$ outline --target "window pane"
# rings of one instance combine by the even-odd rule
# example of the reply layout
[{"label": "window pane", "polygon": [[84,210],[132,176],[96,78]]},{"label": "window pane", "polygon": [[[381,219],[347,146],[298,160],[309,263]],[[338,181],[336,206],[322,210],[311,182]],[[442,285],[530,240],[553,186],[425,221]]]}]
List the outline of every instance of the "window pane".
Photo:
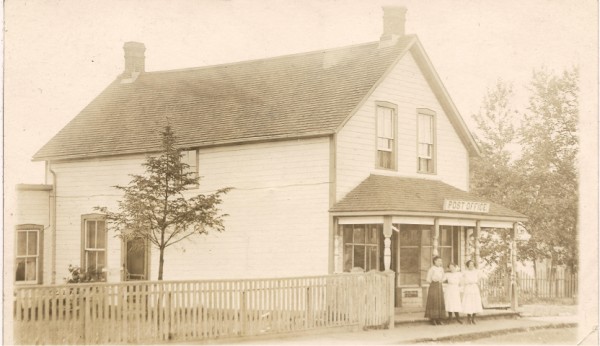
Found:
[{"label": "window pane", "polygon": [[103,249],[106,247],[106,238],[105,221],[97,221],[96,243],[96,248]]},{"label": "window pane", "polygon": [[24,281],[25,279],[25,259],[20,258],[22,259],[17,259],[15,264],[16,270],[16,281]]},{"label": "window pane", "polygon": [[419,248],[400,248],[400,272],[418,272],[419,268]]},{"label": "window pane", "polygon": [[389,151],[378,151],[378,163],[379,167],[384,168],[392,168],[392,153]]},{"label": "window pane", "polygon": [[378,230],[377,226],[368,227],[367,243],[372,244],[376,244],[378,243],[378,239],[377,234],[378,234]]},{"label": "window pane", "polygon": [[27,232],[22,231],[18,231],[17,234],[17,256],[24,256],[26,255],[27,245]]},{"label": "window pane", "polygon": [[96,244],[95,237],[95,221],[86,221],[86,247],[89,248],[95,248]]},{"label": "window pane", "polygon": [[38,254],[37,247],[38,242],[37,239],[37,231],[29,231],[28,234],[28,247],[27,254],[30,256],[34,256]]},{"label": "window pane", "polygon": [[432,251],[431,247],[427,246],[426,247],[422,247],[421,256],[421,266],[420,271],[421,281],[422,283],[426,283],[427,273],[432,264]]},{"label": "window pane", "polygon": [[364,226],[360,225],[362,226],[355,226],[354,230],[353,243],[364,244],[365,242],[365,231]]},{"label": "window pane", "polygon": [[85,269],[86,271],[90,271],[95,270],[96,258],[96,252],[92,251],[87,251],[85,257]]},{"label": "window pane", "polygon": [[413,228],[407,229],[406,227],[402,227],[401,231],[399,233],[400,246],[416,246],[420,245],[420,232],[418,228]]},{"label": "window pane", "polygon": [[36,273],[37,269],[36,264],[37,259],[35,258],[28,258],[26,261],[26,266],[25,280],[28,281],[35,281],[37,276]]},{"label": "window pane", "polygon": [[452,249],[450,248],[440,248],[440,256],[442,259],[444,268],[447,268],[448,266],[452,261]]},{"label": "window pane", "polygon": [[423,228],[421,234],[422,235],[421,244],[425,246],[431,246],[433,242],[432,235],[432,230],[429,228]]},{"label": "window pane", "polygon": [[427,143],[431,144],[433,143],[432,138],[432,116],[428,115],[419,114],[419,143]]},{"label": "window pane", "polygon": [[352,257],[353,253],[352,249],[352,245],[348,245],[344,246],[344,270],[345,272],[349,272],[352,268]]},{"label": "window pane", "polygon": [[460,247],[459,237],[460,227],[455,227],[452,232],[453,236],[453,261],[455,264],[459,264],[459,245]]},{"label": "window pane", "polygon": [[100,271],[101,270],[105,267],[106,262],[105,257],[105,251],[99,251],[97,254],[96,270]]},{"label": "window pane", "polygon": [[366,269],[365,264],[365,246],[355,245],[354,248],[354,260],[353,267],[358,267],[364,269]]},{"label": "window pane", "polygon": [[353,230],[352,225],[346,225],[344,226],[343,227],[343,232],[344,244],[351,243],[352,243],[353,235]]},{"label": "window pane", "polygon": [[378,248],[375,246],[369,246],[368,249],[368,256],[367,271],[373,270],[374,269],[376,270],[378,266],[377,267],[378,257]]},{"label": "window pane", "polygon": [[443,246],[450,246],[452,243],[452,239],[451,234],[452,228],[450,227],[444,227],[440,229],[440,245]]}]

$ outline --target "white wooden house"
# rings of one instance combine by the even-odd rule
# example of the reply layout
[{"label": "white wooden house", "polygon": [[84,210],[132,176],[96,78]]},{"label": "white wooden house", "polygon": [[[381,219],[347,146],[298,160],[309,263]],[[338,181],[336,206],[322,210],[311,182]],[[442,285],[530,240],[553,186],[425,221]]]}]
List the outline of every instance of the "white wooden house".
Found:
[{"label": "white wooden house", "polygon": [[[475,243],[467,241],[483,227],[511,227],[526,216],[469,194],[469,159],[480,154],[476,143],[431,64],[417,36],[404,34],[405,8],[389,7],[384,9],[384,32],[379,41],[353,46],[222,65],[167,71],[145,72],[145,46],[138,42],[125,43],[125,71],[36,154],[33,160],[46,161],[47,185],[41,189],[50,205],[48,225],[38,243],[40,275],[27,278],[40,283],[62,283],[70,264],[105,270],[107,282],[131,279],[157,279],[157,251],[150,249],[139,255],[107,231],[103,216],[93,212],[94,206],[106,206],[115,211],[119,193],[113,186],[128,184],[131,174],[141,173],[143,158],[160,150],[159,132],[169,119],[188,163],[201,175],[201,185],[188,193],[208,193],[226,186],[235,188],[224,197],[223,211],[228,213],[223,234],[214,232],[166,250],[165,280],[317,275],[347,271],[357,267],[367,270],[383,270],[388,266],[397,273],[397,306],[421,306],[425,274],[435,253],[447,262],[463,263],[477,252]],[[18,222],[34,226],[47,221],[30,221],[25,213]],[[23,262],[17,258],[17,284],[27,275],[18,273]]]}]

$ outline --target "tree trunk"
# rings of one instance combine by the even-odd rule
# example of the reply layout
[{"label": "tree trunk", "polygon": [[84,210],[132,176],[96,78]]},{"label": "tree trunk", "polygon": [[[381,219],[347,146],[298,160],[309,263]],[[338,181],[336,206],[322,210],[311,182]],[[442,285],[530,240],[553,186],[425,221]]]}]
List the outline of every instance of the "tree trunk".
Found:
[{"label": "tree trunk", "polygon": [[164,256],[164,249],[165,248],[161,247],[159,249],[159,265],[158,276],[158,280],[163,280],[163,274]]}]

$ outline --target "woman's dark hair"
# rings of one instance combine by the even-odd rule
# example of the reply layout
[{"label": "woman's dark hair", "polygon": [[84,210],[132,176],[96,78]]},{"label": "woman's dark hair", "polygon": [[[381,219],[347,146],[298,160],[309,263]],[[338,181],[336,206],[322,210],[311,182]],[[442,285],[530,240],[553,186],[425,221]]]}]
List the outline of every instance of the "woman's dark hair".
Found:
[{"label": "woman's dark hair", "polygon": [[474,263],[473,262],[472,260],[468,260],[466,263],[466,267],[468,268],[470,263]]},{"label": "woman's dark hair", "polygon": [[434,265],[437,259],[441,259],[442,258],[438,256],[434,256],[436,257],[433,257],[432,262]]}]

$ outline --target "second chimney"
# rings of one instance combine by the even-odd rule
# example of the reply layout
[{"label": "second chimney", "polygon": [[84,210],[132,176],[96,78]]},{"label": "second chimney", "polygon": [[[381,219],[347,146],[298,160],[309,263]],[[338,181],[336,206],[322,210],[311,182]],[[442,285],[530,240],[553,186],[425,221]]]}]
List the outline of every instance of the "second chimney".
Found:
[{"label": "second chimney", "polygon": [[145,72],[145,56],[144,54],[146,49],[144,44],[139,42],[126,42],[123,47],[124,51],[125,63],[124,69],[123,78],[128,78],[135,79],[140,73]]},{"label": "second chimney", "polygon": [[379,41],[386,41],[390,40],[395,43],[397,39],[405,35],[405,21],[407,8],[402,6],[383,6],[384,15],[383,16],[383,33]]}]

